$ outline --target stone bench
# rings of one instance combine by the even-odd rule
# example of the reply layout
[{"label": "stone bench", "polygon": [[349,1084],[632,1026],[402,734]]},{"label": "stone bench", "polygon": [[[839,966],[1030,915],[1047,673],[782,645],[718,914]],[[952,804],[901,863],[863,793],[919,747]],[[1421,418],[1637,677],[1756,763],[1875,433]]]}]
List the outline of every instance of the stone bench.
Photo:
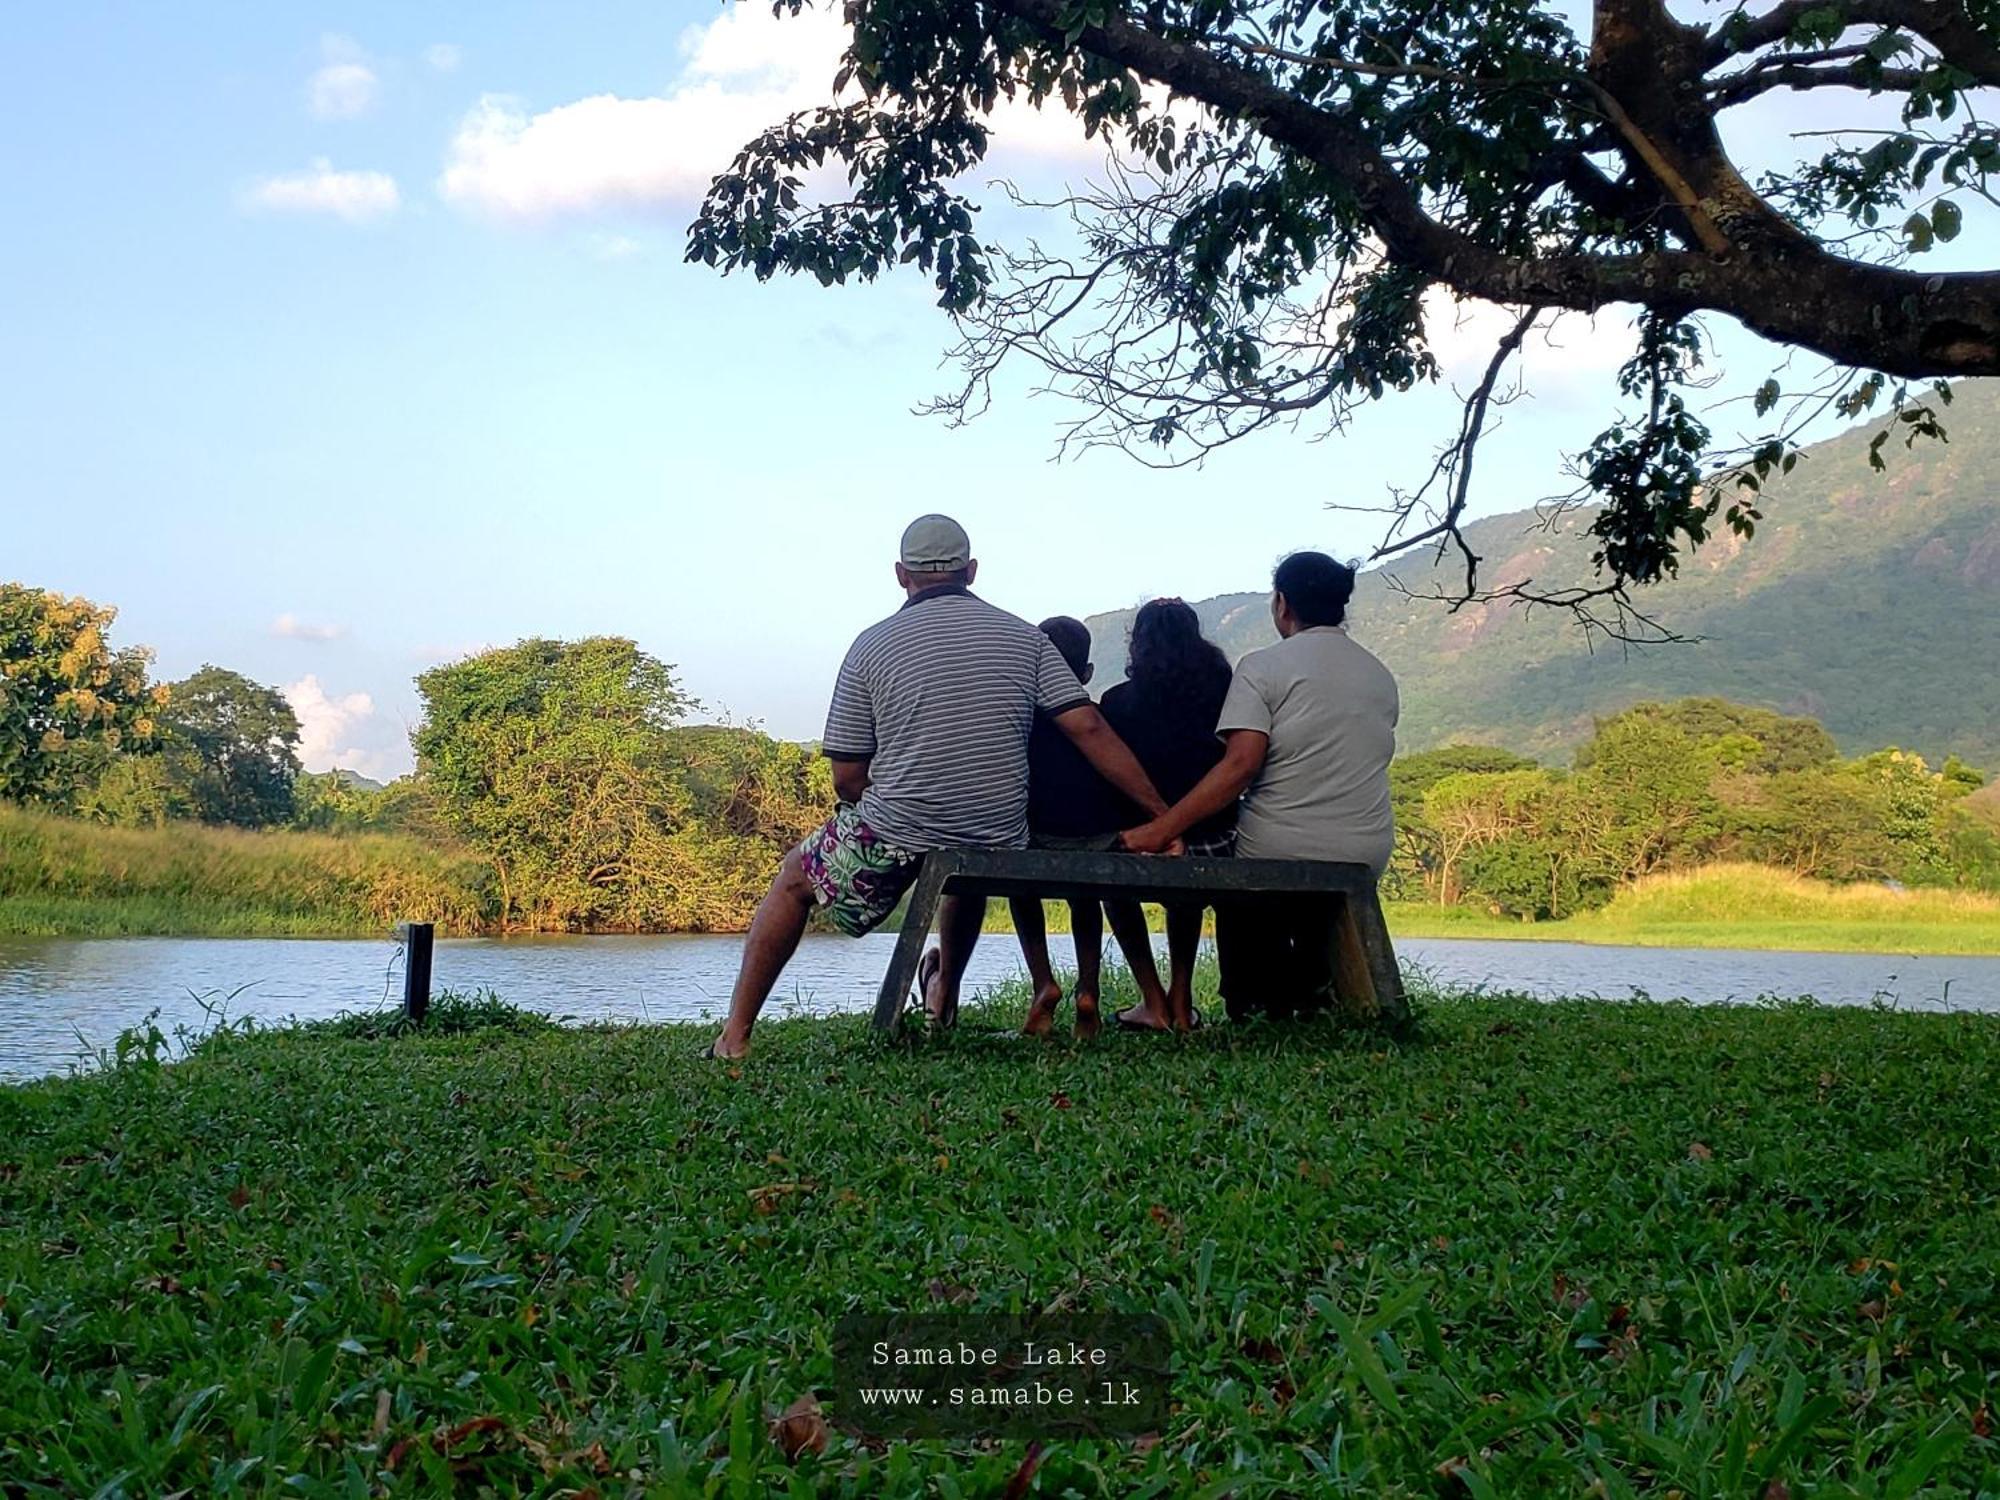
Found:
[{"label": "stone bench", "polygon": [[929,852],[910,894],[895,951],[880,990],[872,1024],[880,1031],[897,1029],[940,901],[946,893],[1067,900],[1118,897],[1157,902],[1196,897],[1207,903],[1267,895],[1321,895],[1329,897],[1335,997],[1346,1013],[1400,1031],[1408,1022],[1407,1001],[1370,868],[1355,863],[1194,857],[1151,857],[1121,853],[966,848]]}]

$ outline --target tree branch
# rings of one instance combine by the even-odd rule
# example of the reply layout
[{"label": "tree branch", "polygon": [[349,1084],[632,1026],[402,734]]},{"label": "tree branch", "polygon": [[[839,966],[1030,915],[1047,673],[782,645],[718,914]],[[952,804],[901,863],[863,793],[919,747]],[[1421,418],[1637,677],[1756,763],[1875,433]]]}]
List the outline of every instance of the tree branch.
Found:
[{"label": "tree branch", "polygon": [[1944,60],[1983,84],[2000,84],[2000,45],[1971,19],[1959,0],[1783,0],[1770,10],[1740,23],[1733,15],[1708,36],[1703,57],[1708,68],[1786,39],[1805,16],[1826,11],[1837,12],[1848,27],[1869,25],[1906,30],[1931,45]]},{"label": "tree branch", "polygon": [[[1079,32],[1077,46],[1238,119],[1254,122],[1267,137],[1318,164],[1349,192],[1393,259],[1466,293],[1510,305],[1535,304],[1591,312],[1617,301],[1727,313],[1766,337],[1897,374],[2000,374],[2000,273],[1925,274],[1867,265],[1833,256],[1795,232],[1757,254],[1717,258],[1673,251],[1621,256],[1574,254],[1520,257],[1492,249],[1432,217],[1366,132],[1348,114],[1311,103],[1210,50],[1158,34],[1120,14]],[[1065,0],[993,0],[1005,12],[1045,30],[1063,31]]]},{"label": "tree branch", "polygon": [[1706,88],[1707,97],[1715,108],[1730,108],[1778,87],[1802,91],[1818,88],[1841,87],[1870,92],[1909,92],[1920,86],[1928,76],[1922,69],[1886,68],[1857,63],[1834,66],[1813,66],[1803,63],[1789,63],[1747,70],[1712,82]]}]

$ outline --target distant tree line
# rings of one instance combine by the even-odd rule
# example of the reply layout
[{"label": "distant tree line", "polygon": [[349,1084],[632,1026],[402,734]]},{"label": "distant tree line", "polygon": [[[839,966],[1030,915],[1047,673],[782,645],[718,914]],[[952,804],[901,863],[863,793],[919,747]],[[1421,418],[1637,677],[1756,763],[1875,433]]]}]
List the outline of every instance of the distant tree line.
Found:
[{"label": "distant tree line", "polygon": [[[688,724],[695,708],[667,665],[620,638],[522,641],[423,673],[415,773],[379,788],[344,773],[300,770],[298,720],[280,692],[213,665],[177,683],[151,683],[147,652],[109,645],[114,610],[17,585],[0,585],[0,799],[120,826],[159,826],[182,820],[245,828],[396,834],[477,854],[494,874],[493,921],[506,926],[569,930],[719,930],[746,924],[775,855],[817,825],[833,802],[829,765],[812,750],[749,729]],[[1501,748],[1462,744],[1398,757],[1390,771],[1399,838],[1387,885],[1397,899],[1473,905],[1526,919],[1557,919],[1605,903],[1620,888],[1655,873],[1738,859],[1824,879],[2000,889],[2000,807],[1979,773],[1951,758],[1938,768],[1896,748],[1846,760],[1817,721],[1709,698],[1641,704],[1600,722],[1567,769],[1550,768]]]},{"label": "distant tree line", "polygon": [[1523,918],[1559,918],[1605,903],[1620,888],[1648,875],[1726,860],[1750,861],[1833,881],[1895,881],[1914,885],[2000,888],[2000,812],[1980,791],[1984,777],[1953,757],[1934,770],[1918,755],[1893,748],[1846,760],[1817,721],[1710,698],[1641,704],[1600,721],[1567,770],[1548,768],[1500,748],[1460,745],[1399,757],[1390,772],[1399,838],[1389,880],[1400,899],[1472,904]]},{"label": "distant tree line", "polygon": [[829,767],[807,747],[778,742],[753,729],[685,724],[696,704],[677,687],[671,668],[622,639],[530,640],[426,672],[417,682],[425,714],[413,737],[417,770],[380,788],[343,771],[303,772],[298,718],[280,691],[210,665],[179,682],[152,682],[150,652],[110,645],[115,609],[16,584],[0,584],[0,800],[124,828],[191,822],[248,829],[395,834],[472,851],[491,865],[497,890],[493,920],[500,925],[561,929],[705,930],[745,925],[775,856],[821,820],[833,801]]}]

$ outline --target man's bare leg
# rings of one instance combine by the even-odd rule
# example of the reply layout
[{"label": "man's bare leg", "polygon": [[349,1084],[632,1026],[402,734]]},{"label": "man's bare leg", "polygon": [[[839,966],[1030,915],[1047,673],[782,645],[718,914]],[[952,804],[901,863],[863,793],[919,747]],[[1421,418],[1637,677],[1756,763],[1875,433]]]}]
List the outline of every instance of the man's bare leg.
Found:
[{"label": "man's bare leg", "polygon": [[1167,991],[1168,1012],[1173,1029],[1184,1031],[1193,1029],[1194,1013],[1192,994],[1193,974],[1198,955],[1204,907],[1188,903],[1172,903],[1165,907],[1170,969]]},{"label": "man's bare leg", "polygon": [[1102,1026],[1099,1005],[1101,974],[1103,920],[1099,902],[1094,901],[1072,901],[1069,905],[1076,959],[1076,980],[1074,988],[1076,1011],[1075,1031],[1080,1040],[1093,1040],[1100,1034]]},{"label": "man's bare leg", "polygon": [[1011,897],[1009,905],[1032,988],[1029,1010],[1022,1028],[1024,1036],[1047,1036],[1052,1032],[1056,1013],[1062,997],[1062,990],[1055,980],[1048,948],[1044,908],[1039,898]]},{"label": "man's bare leg", "polygon": [[1171,1023],[1167,995],[1160,981],[1142,908],[1136,900],[1123,898],[1104,901],[1104,911],[1141,996],[1140,1003],[1120,1013],[1118,1019],[1121,1025],[1151,1029],[1164,1029]]},{"label": "man's bare leg", "polygon": [[926,1012],[935,1026],[948,1027],[956,1023],[961,982],[979,937],[988,899],[984,896],[947,895],[940,904],[938,924],[940,962],[932,976],[925,996]]},{"label": "man's bare leg", "polygon": [[786,964],[794,954],[807,925],[815,903],[815,894],[802,869],[796,848],[788,854],[756,912],[745,941],[727,1021],[712,1047],[716,1055],[734,1059],[745,1055],[754,1022]]}]

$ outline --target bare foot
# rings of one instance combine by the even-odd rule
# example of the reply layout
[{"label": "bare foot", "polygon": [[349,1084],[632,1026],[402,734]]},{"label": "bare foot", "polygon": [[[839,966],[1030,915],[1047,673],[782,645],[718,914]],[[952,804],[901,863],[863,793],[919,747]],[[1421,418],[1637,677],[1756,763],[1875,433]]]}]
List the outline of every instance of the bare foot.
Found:
[{"label": "bare foot", "polygon": [[726,1029],[711,1044],[707,1054],[712,1058],[723,1060],[739,1060],[746,1056],[748,1049],[748,1037],[732,1037]]},{"label": "bare foot", "polygon": [[1122,1029],[1146,1031],[1164,1031],[1169,1029],[1168,1022],[1147,1003],[1142,1002],[1116,1014],[1116,1022]]},{"label": "bare foot", "polygon": [[1063,997],[1062,988],[1051,981],[1036,992],[1021,1030],[1024,1036],[1035,1037],[1047,1037],[1053,1033],[1056,1011]]},{"label": "bare foot", "polygon": [[1078,1039],[1085,1041],[1093,1041],[1101,1035],[1102,1023],[1098,996],[1093,992],[1079,989],[1075,995],[1076,1016],[1075,1033]]},{"label": "bare foot", "polygon": [[1194,1011],[1191,988],[1170,987],[1167,996],[1167,1012],[1174,1030],[1184,1032],[1194,1030]]}]

